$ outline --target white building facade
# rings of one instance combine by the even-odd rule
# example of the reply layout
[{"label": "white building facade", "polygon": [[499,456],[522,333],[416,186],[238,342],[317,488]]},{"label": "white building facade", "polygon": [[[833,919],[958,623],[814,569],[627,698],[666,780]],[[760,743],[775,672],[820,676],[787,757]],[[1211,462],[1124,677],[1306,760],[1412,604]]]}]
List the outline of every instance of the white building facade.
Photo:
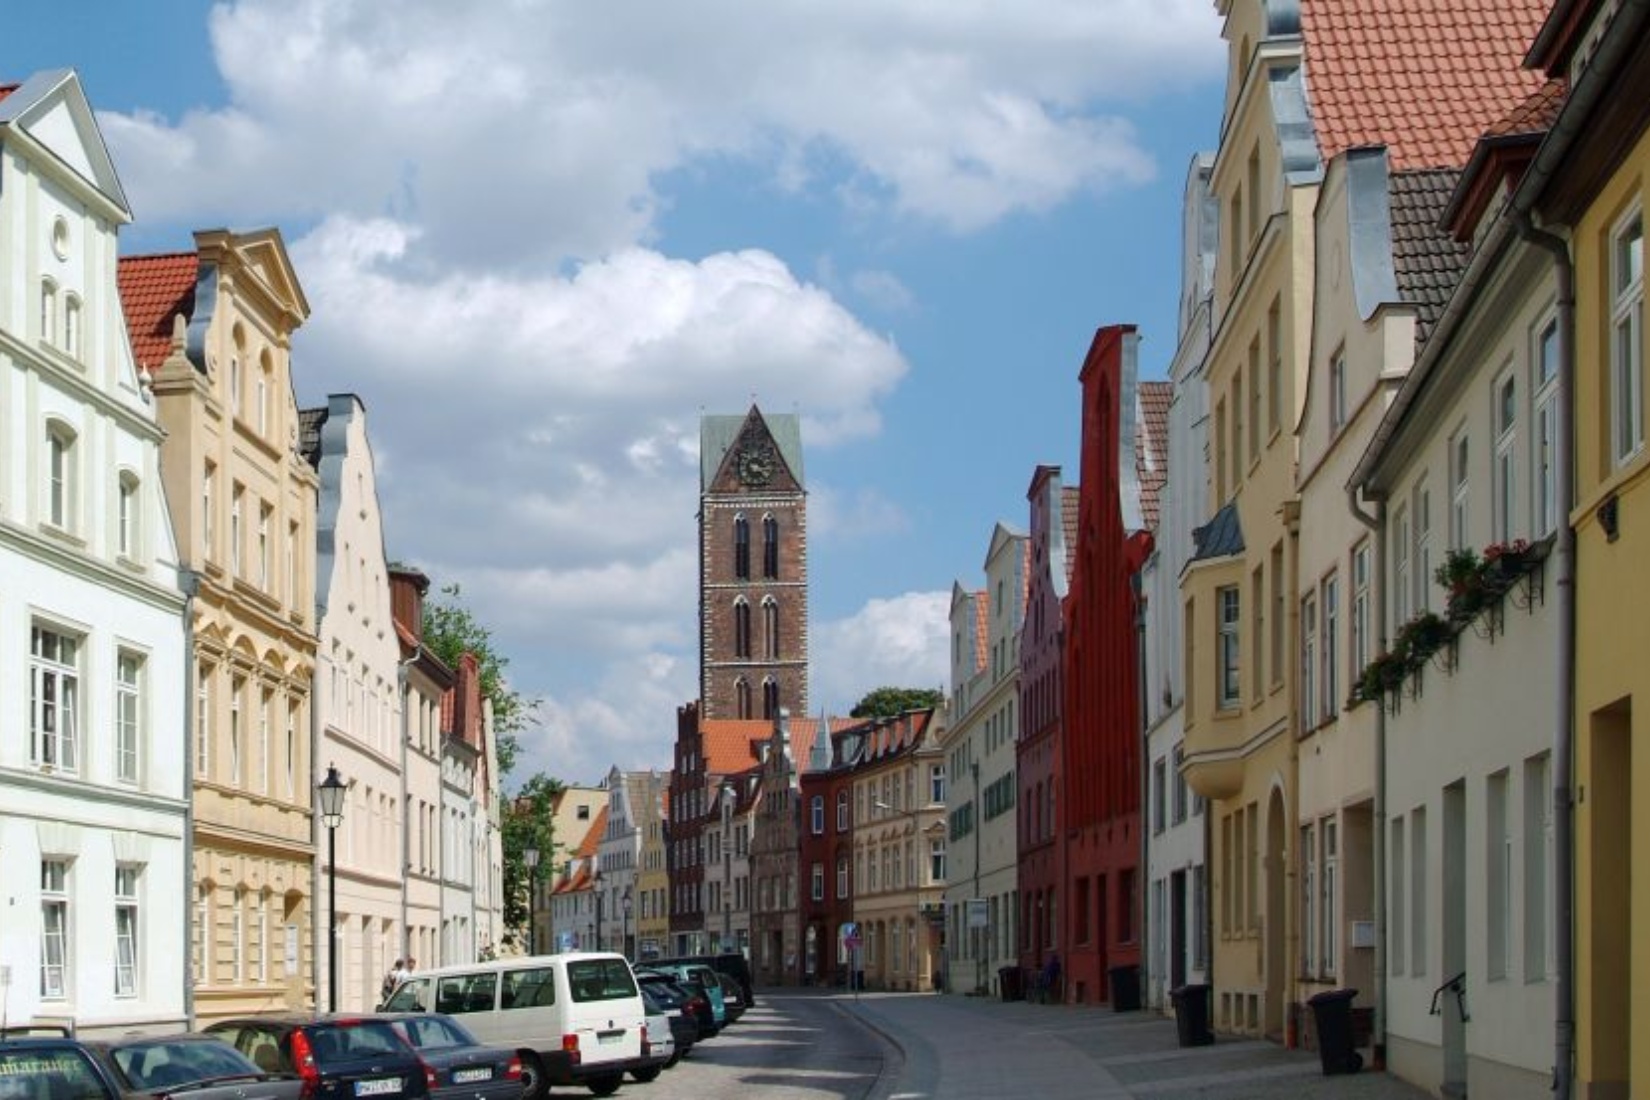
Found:
[{"label": "white building facade", "polygon": [[155,407],[130,353],[117,286],[117,231],[131,216],[78,78],[67,70],[37,74],[0,98],[0,455],[0,634],[0,880],[7,884],[0,945],[0,993],[8,1022],[71,1017],[82,1034],[174,1029],[188,1021],[188,775],[186,639],[176,546],[162,493]]},{"label": "white building facade", "polygon": [[[340,824],[331,836],[319,812],[316,816],[317,1001],[327,1005],[336,987],[338,1011],[368,1011],[377,1005],[383,976],[404,951],[403,884],[407,860],[402,829],[403,803],[399,646],[392,617],[387,564],[364,407],[355,395],[332,395],[324,409],[305,411],[302,444],[320,474],[317,569],[318,664],[312,711],[315,725],[314,781],[320,783],[334,767],[348,787]],[[329,861],[330,843],[336,842],[336,867]],[[469,856],[473,847],[462,843],[458,850]],[[336,887],[336,913],[330,899]]]}]

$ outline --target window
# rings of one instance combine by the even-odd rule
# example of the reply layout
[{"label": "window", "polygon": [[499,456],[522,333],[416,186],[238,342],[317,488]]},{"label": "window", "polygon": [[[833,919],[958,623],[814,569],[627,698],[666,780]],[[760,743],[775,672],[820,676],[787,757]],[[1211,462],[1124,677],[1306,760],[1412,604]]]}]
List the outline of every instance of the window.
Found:
[{"label": "window", "polygon": [[1612,313],[1610,394],[1613,453],[1618,466],[1633,457],[1642,449],[1644,434],[1642,364],[1643,265],[1642,212],[1634,211],[1615,231],[1611,252]]},{"label": "window", "polygon": [[201,521],[202,543],[201,547],[203,555],[208,557],[213,556],[215,549],[214,503],[215,493],[215,467],[210,463],[206,463],[202,479],[201,500],[202,510]]},{"label": "window", "polygon": [[195,729],[195,770],[198,777],[206,778],[210,777],[210,749],[212,738],[212,685],[216,667],[202,661],[197,667]]},{"label": "window", "polygon": [[193,934],[195,953],[195,977],[197,984],[206,985],[212,983],[214,958],[213,939],[215,933],[212,900],[213,886],[209,882],[200,884],[197,889]]},{"label": "window", "polygon": [[780,709],[779,696],[779,688],[776,680],[771,677],[766,677],[763,683],[763,719],[772,719],[777,717]]},{"label": "window", "polygon": [[1321,921],[1319,974],[1333,978],[1338,972],[1337,958],[1338,930],[1337,903],[1338,842],[1338,823],[1331,817],[1320,823],[1320,844],[1322,859],[1322,871],[1320,877],[1320,903],[1319,912]]},{"label": "window", "polygon": [[1431,557],[1430,490],[1424,479],[1415,488],[1413,508],[1415,539],[1413,570],[1415,589],[1413,596],[1413,607],[1418,611],[1427,610],[1431,604],[1433,581]]},{"label": "window", "polygon": [[1470,451],[1468,437],[1463,433],[1453,439],[1450,446],[1451,507],[1450,542],[1451,548],[1465,548],[1469,546],[1469,459]]},{"label": "window", "polygon": [[1410,950],[1411,976],[1424,977],[1427,972],[1428,938],[1427,863],[1427,813],[1425,807],[1419,807],[1411,814],[1411,856],[1409,861],[1410,881]]},{"label": "window", "polygon": [[929,799],[930,803],[944,803],[946,799],[946,777],[943,767],[939,765],[932,765],[930,769],[930,786]]},{"label": "window", "polygon": [[260,436],[268,433],[268,398],[271,387],[271,379],[273,367],[269,353],[266,349],[260,357],[260,369],[256,380],[255,403],[254,413],[256,426]]},{"label": "window", "polygon": [[752,697],[749,682],[742,677],[735,683],[736,707],[737,716],[742,719],[748,719],[752,717]]},{"label": "window", "polygon": [[67,860],[47,858],[41,861],[40,895],[41,899],[41,946],[40,995],[43,1000],[62,1000],[67,998],[67,970],[69,922],[68,916],[69,898],[68,887],[69,865]]},{"label": "window", "polygon": [[1301,894],[1300,927],[1301,965],[1302,973],[1308,976],[1315,975],[1315,967],[1318,957],[1316,939],[1317,924],[1316,857],[1314,829],[1311,825],[1301,827],[1300,846],[1301,868],[1300,884]]},{"label": "window", "polygon": [[825,813],[824,796],[816,795],[811,797],[810,808],[810,825],[813,836],[823,835],[825,828]]},{"label": "window", "polygon": [[1408,620],[1412,594],[1410,562],[1410,536],[1411,532],[1408,509],[1401,505],[1395,510],[1392,523],[1393,581],[1393,624],[1401,624]]},{"label": "window", "polygon": [[1237,586],[1225,586],[1217,590],[1217,605],[1219,609],[1218,634],[1219,674],[1219,707],[1223,709],[1238,706],[1240,694],[1240,659],[1239,632],[1240,596]]},{"label": "window", "polygon": [[811,900],[818,902],[824,900],[825,894],[825,875],[824,864],[815,862],[811,868]]},{"label": "window", "polygon": [[137,995],[139,898],[138,893],[139,867],[122,864],[115,868],[115,932],[116,948],[114,990],[116,997],[131,997]]},{"label": "window", "polygon": [[118,479],[116,529],[116,551],[120,557],[130,559],[136,557],[138,541],[138,491],[139,483],[135,475],[129,471],[122,471]]},{"label": "window", "polygon": [[1283,548],[1281,542],[1274,545],[1270,552],[1268,569],[1271,594],[1272,614],[1270,628],[1270,674],[1273,687],[1280,686],[1283,682],[1285,671],[1285,602],[1283,556]]},{"label": "window", "polygon": [[1242,459],[1244,453],[1244,413],[1243,376],[1240,370],[1234,373],[1231,398],[1232,422],[1232,467],[1234,488],[1242,482],[1244,467]]},{"label": "window", "polygon": [[1322,588],[1321,685],[1322,715],[1326,720],[1335,716],[1339,709],[1339,665],[1340,653],[1338,645],[1339,615],[1339,578],[1332,573],[1324,582]]},{"label": "window", "polygon": [[1512,838],[1508,826],[1508,772],[1503,770],[1488,776],[1486,783],[1485,868],[1485,898],[1487,923],[1486,976],[1491,980],[1506,979],[1510,968],[1512,900],[1511,865]]},{"label": "window", "polygon": [[1251,686],[1252,694],[1257,703],[1262,699],[1264,687],[1264,670],[1261,656],[1265,649],[1266,627],[1266,605],[1264,586],[1264,566],[1256,566],[1251,577],[1251,652],[1254,656],[1251,662]]},{"label": "window", "polygon": [[1388,929],[1389,972],[1400,977],[1406,972],[1405,960],[1406,916],[1405,904],[1407,851],[1405,837],[1405,817],[1399,814],[1390,823],[1391,839],[1388,852],[1389,872],[1389,906]]},{"label": "window", "polygon": [[1151,796],[1151,826],[1154,834],[1161,833],[1165,827],[1165,814],[1167,775],[1167,762],[1163,757],[1154,762],[1152,775]]},{"label": "window", "polygon": [[1559,353],[1557,321],[1549,320],[1542,328],[1537,338],[1536,354],[1534,426],[1534,535],[1543,537],[1555,531],[1558,521],[1557,451],[1558,433],[1556,397]]},{"label": "window", "polygon": [[286,558],[286,599],[293,607],[302,609],[299,597],[299,580],[298,525],[294,523],[288,526],[285,552]]},{"label": "window", "polygon": [[736,658],[748,658],[751,654],[751,620],[749,603],[742,597],[734,602],[734,649]]},{"label": "window", "polygon": [[1524,857],[1524,981],[1539,982],[1546,979],[1554,953],[1552,935],[1553,923],[1549,918],[1553,837],[1552,802],[1547,753],[1524,761],[1523,853]]},{"label": "window", "polygon": [[259,589],[267,593],[270,588],[270,527],[272,516],[272,508],[267,504],[260,503],[256,536],[256,576]]},{"label": "window", "polygon": [[734,574],[737,579],[745,580],[750,578],[750,534],[748,520],[743,516],[737,516],[734,522]]},{"label": "window", "polygon": [[82,311],[80,298],[72,292],[65,296],[64,316],[63,351],[73,358],[79,359],[82,351],[81,338],[81,321]]},{"label": "window", "polygon": [[57,329],[57,285],[54,280],[47,278],[42,283],[39,339],[44,343],[55,344]]},{"label": "window", "polygon": [[259,693],[257,744],[256,763],[254,769],[254,788],[260,793],[268,793],[270,766],[270,740],[271,710],[273,703],[273,692],[264,687]]},{"label": "window", "polygon": [[238,483],[232,487],[232,494],[229,533],[230,545],[229,550],[230,566],[231,574],[237,577],[242,576],[243,566],[243,528],[242,524],[244,503],[244,488]]},{"label": "window", "polygon": [[1283,370],[1282,364],[1281,300],[1275,298],[1269,309],[1267,318],[1268,352],[1267,402],[1268,410],[1268,431],[1274,435],[1279,431],[1281,419]]},{"label": "window", "polygon": [[76,489],[74,444],[76,435],[67,425],[60,422],[53,422],[48,426],[46,443],[47,455],[46,518],[50,524],[62,530],[71,531],[75,529]]},{"label": "window", "polygon": [[231,685],[229,740],[229,772],[228,781],[231,786],[238,787],[242,784],[244,737],[243,714],[243,701],[245,682],[243,677],[232,677]]},{"label": "window", "polygon": [[1248,456],[1251,464],[1258,460],[1262,429],[1262,419],[1261,348],[1258,338],[1250,344],[1248,365],[1249,393]]},{"label": "window", "polygon": [[1316,593],[1310,593],[1301,601],[1300,624],[1302,643],[1300,673],[1301,679],[1300,690],[1302,729],[1308,730],[1316,727],[1321,716],[1317,691],[1318,684],[1316,675],[1318,656],[1317,634],[1318,630],[1318,610]]},{"label": "window", "polygon": [[137,653],[123,649],[117,654],[116,699],[116,777],[120,782],[138,783],[143,710],[143,658]]},{"label": "window", "polygon": [[764,549],[763,576],[768,579],[777,579],[779,575],[779,541],[777,520],[771,515],[763,518]]},{"label": "window", "polygon": [[30,762],[43,770],[59,770],[71,773],[78,771],[78,733],[79,699],[78,639],[45,626],[35,625],[31,632],[30,684],[31,688],[31,723]]},{"label": "window", "polygon": [[1370,633],[1371,628],[1369,579],[1370,549],[1367,539],[1353,550],[1351,570],[1352,577],[1351,638],[1351,668],[1356,672],[1361,671],[1371,660]]},{"label": "window", "polygon": [[777,660],[780,656],[780,642],[779,609],[776,601],[769,597],[763,600],[763,612],[765,643],[765,657],[770,660]]},{"label": "window", "polygon": [[1173,748],[1172,761],[1173,773],[1170,780],[1172,784],[1171,819],[1173,824],[1178,825],[1186,820],[1188,805],[1188,787],[1183,771],[1183,745],[1178,744]]},{"label": "window", "polygon": [[242,411],[242,383],[241,362],[239,356],[232,356],[229,365],[229,403],[233,417],[240,418]]},{"label": "window", "polygon": [[1508,542],[1514,537],[1516,526],[1517,477],[1515,461],[1517,396],[1515,379],[1510,372],[1497,381],[1494,394],[1495,454],[1494,460],[1492,514],[1493,536],[1497,541]]},{"label": "window", "polygon": [[946,855],[945,840],[937,838],[929,840],[929,884],[943,884],[946,877]]},{"label": "window", "polygon": [[1347,368],[1344,348],[1335,352],[1331,359],[1329,375],[1329,425],[1332,433],[1338,433],[1345,425],[1347,418],[1346,372]]}]

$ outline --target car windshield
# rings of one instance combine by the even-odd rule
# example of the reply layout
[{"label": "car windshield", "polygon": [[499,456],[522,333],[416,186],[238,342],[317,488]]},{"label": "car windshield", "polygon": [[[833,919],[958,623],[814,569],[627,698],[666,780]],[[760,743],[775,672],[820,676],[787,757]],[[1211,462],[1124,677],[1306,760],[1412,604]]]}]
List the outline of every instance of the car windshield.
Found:
[{"label": "car windshield", "polygon": [[262,1072],[232,1047],[221,1042],[173,1041],[155,1041],[124,1044],[111,1050],[110,1054],[116,1065],[135,1088],[158,1089],[172,1085],[224,1077],[255,1075]]},{"label": "car windshield", "polygon": [[476,1041],[455,1022],[440,1016],[425,1016],[395,1021],[394,1027],[413,1047],[423,1050],[445,1049],[477,1045]]},{"label": "car windshield", "polygon": [[42,1093],[36,1089],[44,1088],[44,1094],[52,1096],[104,1096],[106,1090],[85,1054],[76,1047],[46,1048],[34,1047],[0,1051],[0,1100],[31,1100]]},{"label": "car windshield", "polygon": [[638,991],[630,967],[623,959],[574,959],[567,964],[568,978],[574,1002],[585,1002],[621,999],[638,996]]},{"label": "car windshield", "polygon": [[310,1042],[317,1063],[324,1066],[360,1060],[382,1055],[405,1053],[407,1048],[389,1023],[378,1021],[362,1021],[333,1025],[325,1024],[317,1025],[312,1032]]}]

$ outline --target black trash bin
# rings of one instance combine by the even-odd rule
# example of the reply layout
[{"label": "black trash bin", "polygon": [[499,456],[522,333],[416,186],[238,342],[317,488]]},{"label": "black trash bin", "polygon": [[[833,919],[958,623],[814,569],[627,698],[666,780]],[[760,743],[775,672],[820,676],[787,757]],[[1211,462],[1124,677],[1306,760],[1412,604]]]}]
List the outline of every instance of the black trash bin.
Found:
[{"label": "black trash bin", "polygon": [[1110,983],[1111,1005],[1114,1012],[1138,1011],[1141,1007],[1140,968],[1135,964],[1109,967],[1108,974]]},{"label": "black trash bin", "polygon": [[1322,1070],[1324,1076],[1356,1073],[1362,1068],[1363,1058],[1354,1046],[1351,1006],[1358,991],[1354,989],[1340,989],[1320,993],[1310,998],[1308,1002],[1313,1011]]},{"label": "black trash bin", "polygon": [[1214,1044],[1215,1038],[1209,1027],[1209,1000],[1211,987],[1207,984],[1189,984],[1171,989],[1170,994],[1175,1012],[1179,1044],[1182,1048]]},{"label": "black trash bin", "polygon": [[1024,992],[1021,969],[1017,966],[1006,966],[999,969],[999,983],[1001,999],[1005,1002],[1024,1000]]}]

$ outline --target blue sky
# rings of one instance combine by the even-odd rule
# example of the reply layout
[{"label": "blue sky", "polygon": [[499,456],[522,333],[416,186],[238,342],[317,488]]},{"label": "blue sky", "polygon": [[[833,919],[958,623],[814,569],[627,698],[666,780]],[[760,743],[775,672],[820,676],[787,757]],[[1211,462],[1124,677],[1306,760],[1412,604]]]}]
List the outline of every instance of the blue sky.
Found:
[{"label": "blue sky", "polygon": [[696,692],[695,536],[697,416],[762,407],[802,415],[810,496],[814,707],[841,712],[879,683],[944,686],[949,587],[977,581],[993,522],[1025,523],[1025,490],[1036,463],[1076,463],[1078,369],[1097,325],[1138,323],[1145,372],[1162,373],[1174,346],[1181,192],[1192,153],[1216,143],[1224,53],[1210,0],[791,1],[787,3],[519,0],[506,7],[419,0],[19,1],[0,40],[0,80],[67,65],[80,71],[138,218],[123,234],[124,253],[185,249],[195,228],[280,226],[314,311],[293,345],[299,402],[348,389],[367,402],[390,554],[463,586],[467,602],[496,631],[518,689],[544,701],[516,779],[536,771],[591,782],[608,767],[668,767],[675,708]]}]

